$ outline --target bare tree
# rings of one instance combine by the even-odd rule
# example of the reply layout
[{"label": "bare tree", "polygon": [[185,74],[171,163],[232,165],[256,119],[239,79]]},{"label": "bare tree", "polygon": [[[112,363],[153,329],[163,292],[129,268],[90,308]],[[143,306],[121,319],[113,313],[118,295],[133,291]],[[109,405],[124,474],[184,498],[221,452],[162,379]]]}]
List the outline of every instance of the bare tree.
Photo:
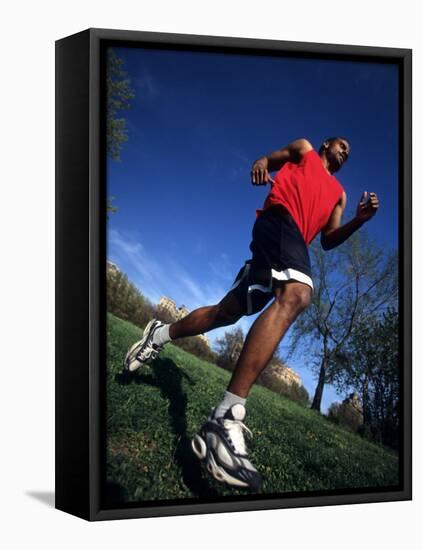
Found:
[{"label": "bare tree", "polygon": [[399,339],[399,318],[398,311],[394,309],[388,309],[381,317],[369,319],[354,331],[353,335],[349,340],[346,351],[336,358],[336,367],[333,381],[339,391],[348,391],[352,388],[359,392],[362,404],[363,420],[364,426],[362,431],[367,437],[376,439],[384,444],[397,449],[399,445],[399,432],[400,416],[399,412],[400,398]]},{"label": "bare tree", "polygon": [[218,365],[232,372],[235,367],[243,346],[245,338],[242,329],[238,327],[234,328],[234,329],[226,331],[222,337],[217,339],[216,343],[217,361]]},{"label": "bare tree", "polygon": [[292,329],[292,341],[289,356],[300,350],[304,353],[313,355],[312,364],[318,375],[318,381],[311,408],[320,411],[325,383],[333,381],[336,368],[341,368],[341,362],[336,362],[335,358],[340,355],[345,348],[348,341],[362,322],[375,316],[396,303],[398,290],[397,279],[397,253],[387,254],[369,238],[363,231],[356,233],[341,246],[329,252],[324,252],[318,243],[313,244],[311,249],[314,289],[312,304],[298,319]]}]

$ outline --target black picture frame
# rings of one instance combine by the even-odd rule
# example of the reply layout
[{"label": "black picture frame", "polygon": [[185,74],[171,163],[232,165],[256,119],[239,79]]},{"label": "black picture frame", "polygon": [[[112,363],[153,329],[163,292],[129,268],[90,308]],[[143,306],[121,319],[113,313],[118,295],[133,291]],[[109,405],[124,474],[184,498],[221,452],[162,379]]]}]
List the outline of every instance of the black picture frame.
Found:
[{"label": "black picture frame", "polygon": [[[88,520],[99,520],[178,515],[406,500],[412,499],[411,332],[411,157],[412,145],[411,124],[412,50],[402,49],[324,44],[100,29],[89,29],[56,42],[56,508]],[[102,367],[105,363],[105,230],[104,139],[104,57],[102,53],[107,45],[113,45],[245,53],[326,59],[386,62],[398,64],[400,77],[399,170],[400,185],[399,224],[400,301],[402,377],[401,384],[402,421],[401,484],[397,490],[330,494],[236,499],[217,502],[150,503],[114,508],[105,507],[102,493],[104,466],[104,428],[102,411],[104,407],[104,380]]]}]

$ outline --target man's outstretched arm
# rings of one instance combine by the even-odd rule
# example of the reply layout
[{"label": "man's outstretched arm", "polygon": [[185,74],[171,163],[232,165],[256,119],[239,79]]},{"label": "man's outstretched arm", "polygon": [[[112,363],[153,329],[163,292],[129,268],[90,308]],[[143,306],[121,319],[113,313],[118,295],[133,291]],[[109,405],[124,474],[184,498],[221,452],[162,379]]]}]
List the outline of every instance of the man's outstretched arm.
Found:
[{"label": "man's outstretched arm", "polygon": [[338,246],[350,237],[354,232],[375,215],[379,207],[379,202],[376,194],[372,192],[368,195],[365,191],[360,200],[357,208],[356,215],[352,220],[341,226],[341,220],[346,204],[346,195],[344,192],[342,197],[334,209],[329,221],[321,233],[321,244],[324,250],[329,250]]},{"label": "man's outstretched arm", "polygon": [[312,150],[312,146],[308,140],[304,139],[300,139],[293,142],[281,149],[273,152],[266,156],[257,159],[253,164],[251,171],[251,180],[254,185],[265,185],[268,181],[272,182],[271,176],[269,174],[270,172],[277,171],[287,162],[299,163],[305,154],[311,150]]}]

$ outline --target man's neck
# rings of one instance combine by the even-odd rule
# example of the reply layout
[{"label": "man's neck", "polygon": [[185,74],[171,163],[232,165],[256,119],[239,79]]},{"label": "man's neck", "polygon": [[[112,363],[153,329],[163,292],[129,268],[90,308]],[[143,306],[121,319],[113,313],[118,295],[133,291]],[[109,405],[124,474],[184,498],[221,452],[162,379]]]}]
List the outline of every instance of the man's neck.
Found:
[{"label": "man's neck", "polygon": [[323,165],[323,166],[329,175],[333,175],[334,171],[331,170],[329,163],[325,155],[323,153],[321,156],[320,154],[321,161]]}]

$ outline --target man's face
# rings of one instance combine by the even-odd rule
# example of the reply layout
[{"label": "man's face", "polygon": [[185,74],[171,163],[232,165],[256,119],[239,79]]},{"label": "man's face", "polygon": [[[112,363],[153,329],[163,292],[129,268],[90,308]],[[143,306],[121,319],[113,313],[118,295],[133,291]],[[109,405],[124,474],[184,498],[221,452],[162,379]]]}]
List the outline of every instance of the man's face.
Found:
[{"label": "man's face", "polygon": [[348,142],[343,139],[339,138],[329,143],[325,151],[327,159],[332,167],[333,167],[333,171],[338,171],[348,159],[350,152],[350,146]]}]

